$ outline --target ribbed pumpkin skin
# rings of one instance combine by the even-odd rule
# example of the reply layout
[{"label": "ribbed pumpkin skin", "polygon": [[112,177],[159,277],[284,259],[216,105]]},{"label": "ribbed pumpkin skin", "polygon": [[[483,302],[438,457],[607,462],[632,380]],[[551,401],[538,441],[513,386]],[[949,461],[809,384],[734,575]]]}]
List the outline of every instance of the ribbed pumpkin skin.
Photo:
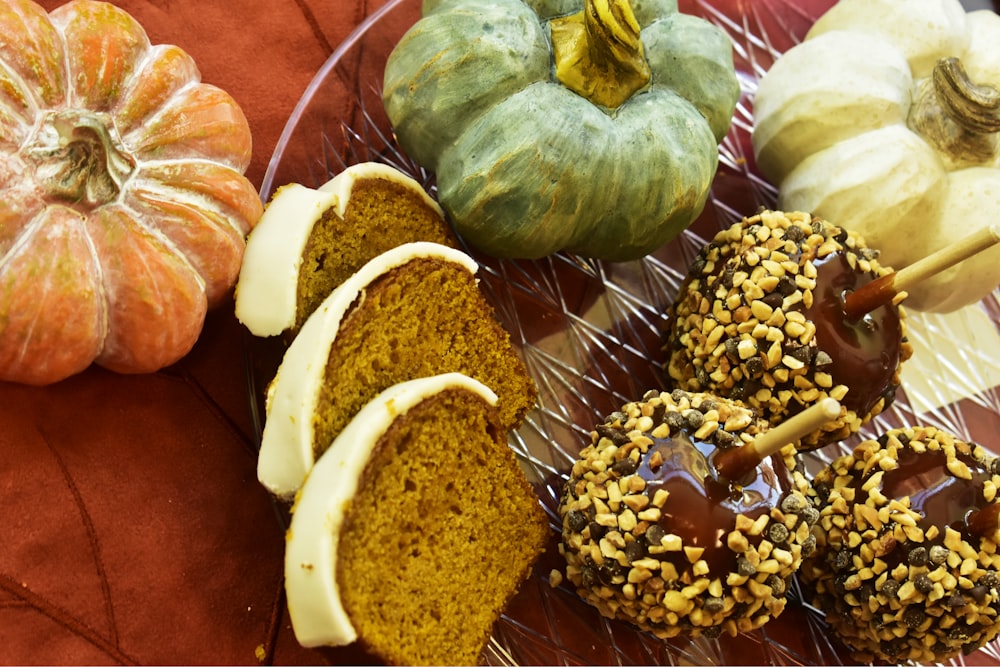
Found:
[{"label": "ribbed pumpkin skin", "polygon": [[[0,380],[40,385],[58,381],[95,363],[123,373],[151,372],[176,361],[190,350],[202,329],[206,311],[220,303],[236,280],[247,234],[263,211],[257,191],[243,175],[251,156],[251,136],[244,114],[228,93],[203,82],[192,58],[175,46],[151,44],[139,22],[110,3],[74,0],[49,14],[30,0],[7,0],[0,5],[0,187],[5,192],[0,207]],[[109,165],[116,176],[100,179],[83,167]]]},{"label": "ribbed pumpkin skin", "polygon": [[[840,0],[814,24],[802,42],[784,53],[760,79],[754,101],[753,150],[760,173],[778,188],[778,208],[809,211],[856,232],[880,253],[881,264],[901,270],[994,223],[1000,213],[1000,151],[970,163],[913,121],[918,114],[922,87],[934,79],[932,72],[940,58],[959,58],[973,83],[1000,90],[1000,16],[989,10],[966,11],[958,0]],[[975,303],[992,294],[1000,283],[1000,246],[995,246],[907,288],[907,310],[947,313]]]},{"label": "ribbed pumpkin skin", "polygon": [[386,64],[383,95],[387,113],[403,149],[418,162],[436,173],[439,200],[464,238],[477,249],[497,257],[537,258],[563,250],[615,262],[639,258],[655,250],[685,229],[703,209],[718,163],[718,143],[728,130],[740,89],[733,70],[731,41],[718,28],[699,18],[677,13],[676,2],[634,2],[634,8],[652,77],[650,83],[614,110],[601,107],[569,90],[554,78],[547,18],[582,10],[583,0],[446,0],[424,2],[424,15],[399,42]]}]

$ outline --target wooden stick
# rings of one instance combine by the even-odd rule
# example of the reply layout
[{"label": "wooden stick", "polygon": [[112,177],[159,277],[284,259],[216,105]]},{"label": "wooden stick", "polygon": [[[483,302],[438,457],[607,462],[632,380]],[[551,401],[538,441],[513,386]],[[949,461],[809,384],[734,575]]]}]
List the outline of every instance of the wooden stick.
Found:
[{"label": "wooden stick", "polygon": [[804,437],[840,415],[841,405],[836,399],[826,398],[778,425],[766,431],[750,442],[734,448],[720,451],[715,455],[713,463],[721,476],[732,481],[739,480],[745,476],[766,458],[780,451],[783,447]]},{"label": "wooden stick", "polygon": [[849,319],[856,320],[879,307],[890,303],[897,294],[904,291],[930,277],[1000,242],[1000,225],[994,224],[980,230],[921,259],[899,270],[881,277],[846,295],[844,305],[844,309]]}]

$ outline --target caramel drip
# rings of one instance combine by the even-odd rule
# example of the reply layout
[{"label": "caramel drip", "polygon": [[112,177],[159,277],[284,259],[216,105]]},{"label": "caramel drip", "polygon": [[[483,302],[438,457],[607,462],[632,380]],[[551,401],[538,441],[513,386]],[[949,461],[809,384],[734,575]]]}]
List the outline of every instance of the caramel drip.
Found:
[{"label": "caramel drip", "polygon": [[860,414],[868,414],[879,398],[894,387],[893,379],[899,364],[902,332],[898,309],[892,305],[880,307],[858,319],[849,318],[844,310],[844,295],[872,281],[872,276],[851,268],[844,252],[837,252],[814,262],[818,272],[813,307],[805,311],[816,326],[816,341],[818,350],[827,353],[833,362],[821,369],[829,372],[835,384],[844,384],[849,390],[842,404]]},{"label": "caramel drip", "polygon": [[[725,535],[734,528],[737,515],[742,514],[752,519],[768,512],[780,502],[784,483],[768,463],[764,462],[738,484],[732,484],[719,477],[712,460],[717,449],[715,445],[680,433],[668,438],[657,438],[646,454],[637,472],[647,483],[646,494],[652,499],[660,488],[670,494],[662,510],[659,524],[665,533],[681,536],[684,545],[704,548],[703,558],[714,573],[735,571],[737,557],[725,544]],[[681,551],[667,557],[680,569],[690,565]],[[650,461],[661,457],[663,463],[651,468]]]}]

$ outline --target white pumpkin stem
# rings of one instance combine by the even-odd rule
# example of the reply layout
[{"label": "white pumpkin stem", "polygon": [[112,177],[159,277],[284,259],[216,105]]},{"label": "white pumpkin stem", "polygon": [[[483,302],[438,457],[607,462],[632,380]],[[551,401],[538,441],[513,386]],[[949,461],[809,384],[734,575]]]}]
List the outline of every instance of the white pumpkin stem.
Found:
[{"label": "white pumpkin stem", "polygon": [[931,77],[924,81],[919,88],[907,122],[909,127],[938,149],[951,167],[958,167],[993,164],[1000,153],[1000,91],[989,85],[977,85],[972,82],[958,58],[941,58],[936,64]]},{"label": "white pumpkin stem", "polygon": [[797,442],[838,417],[841,412],[841,405],[836,399],[826,398],[812,405],[796,415],[776,426],[767,430],[752,441],[731,449],[719,451],[715,456],[713,462],[720,476],[734,482],[743,478],[748,474],[766,458],[777,453],[786,446]]},{"label": "white pumpkin stem", "polygon": [[939,250],[916,262],[879,278],[846,295],[844,303],[844,311],[849,319],[856,320],[879,307],[890,303],[901,293],[927,279],[987,249],[1000,242],[1000,223],[989,226]]}]

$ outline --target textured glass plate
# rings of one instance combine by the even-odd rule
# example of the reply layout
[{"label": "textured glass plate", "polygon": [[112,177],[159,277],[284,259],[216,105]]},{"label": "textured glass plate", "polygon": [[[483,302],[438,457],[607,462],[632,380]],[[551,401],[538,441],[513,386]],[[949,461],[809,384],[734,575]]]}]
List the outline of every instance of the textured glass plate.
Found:
[{"label": "textured glass plate", "polygon": [[[535,261],[497,261],[471,253],[481,262],[481,284],[519,348],[540,389],[540,406],[510,441],[553,520],[553,542],[535,572],[498,624],[483,660],[490,664],[839,664],[849,660],[846,651],[830,637],[820,614],[802,603],[794,586],[786,612],[760,631],[732,638],[662,641],[622,623],[603,619],[567,586],[549,587],[548,571],[564,566],[556,551],[558,521],[555,512],[563,481],[578,451],[588,442],[590,429],[606,415],[650,389],[666,387],[661,370],[660,339],[666,312],[693,257],[714,231],[775,202],[773,189],[754,172],[749,136],[756,81],[780,53],[799,39],[833,0],[681,1],[681,10],[711,19],[731,36],[743,93],[731,130],[720,149],[721,160],[710,201],[700,219],[679,238],[640,262],[609,264],[563,254]],[[296,107],[269,165],[262,190],[265,200],[281,184],[296,182],[316,187],[350,164],[370,160],[386,162],[410,174],[434,192],[433,178],[404,155],[395,143],[383,111],[380,94],[384,61],[400,37],[419,17],[420,0],[390,0],[333,53]],[[952,317],[911,315],[910,330],[917,351],[894,406],[863,431],[866,436],[902,424],[922,422],[942,427],[995,451],[1000,424],[1000,352],[998,292],[981,304]],[[248,370],[252,403],[260,426],[262,390],[273,374],[281,349],[251,340]],[[990,646],[957,662],[988,664],[1000,662],[999,647]],[[813,469],[853,445],[855,439],[808,456]],[[948,348],[948,355],[939,359],[936,352]]]}]

